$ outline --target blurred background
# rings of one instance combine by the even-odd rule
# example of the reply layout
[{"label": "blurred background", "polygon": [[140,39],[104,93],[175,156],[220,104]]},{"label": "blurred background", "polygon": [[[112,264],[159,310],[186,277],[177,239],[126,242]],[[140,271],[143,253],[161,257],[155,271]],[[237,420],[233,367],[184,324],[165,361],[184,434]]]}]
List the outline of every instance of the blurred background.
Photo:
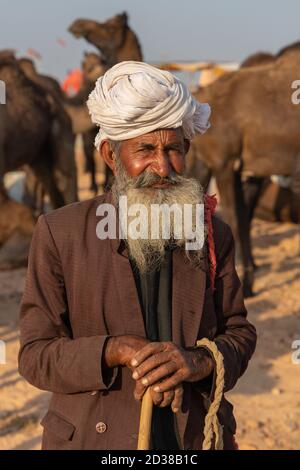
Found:
[{"label": "blurred background", "polygon": [[28,0],[0,0],[0,337],[0,449],[40,449],[42,428],[39,424],[47,408],[49,394],[33,388],[20,377],[17,370],[17,358],[19,343],[18,320],[19,306],[24,286],[29,245],[36,220],[41,213],[100,194],[108,189],[114,179],[93,148],[97,131],[90,121],[85,102],[97,79],[111,66],[123,60],[141,60],[174,73],[184,80],[196,98],[212,105],[211,129],[204,135],[196,138],[187,157],[187,174],[199,179],[207,191],[218,195],[218,214],[231,225],[236,240],[238,269],[242,280],[250,319],[258,331],[258,347],[247,372],[228,397],[234,405],[238,424],[237,441],[241,449],[300,449],[300,272],[300,106],[300,57],[299,2],[272,0],[245,2],[230,0],[226,2],[194,0],[126,1],[72,0],[68,2]]}]

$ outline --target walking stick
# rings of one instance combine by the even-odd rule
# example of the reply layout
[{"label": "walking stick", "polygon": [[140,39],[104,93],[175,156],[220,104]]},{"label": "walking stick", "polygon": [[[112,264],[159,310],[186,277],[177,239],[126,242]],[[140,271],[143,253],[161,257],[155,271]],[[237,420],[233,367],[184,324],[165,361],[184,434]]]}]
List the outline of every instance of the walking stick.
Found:
[{"label": "walking stick", "polygon": [[151,429],[152,419],[153,404],[152,399],[150,392],[150,388],[148,387],[143,397],[142,401],[140,418],[140,422],[138,440],[138,445],[137,450],[149,450],[150,446]]},{"label": "walking stick", "polygon": [[[212,354],[215,360],[216,372],[216,383],[214,395],[212,402],[210,404],[207,414],[205,418],[204,432],[203,450],[211,450],[214,441],[214,447],[217,451],[223,449],[223,427],[219,422],[217,412],[218,412],[223,395],[224,385],[224,376],[225,372],[222,353],[218,349],[216,344],[206,338],[196,341],[196,347],[206,347]],[[150,444],[152,418],[153,404],[150,392],[150,388],[148,387],[143,397],[141,408],[139,433],[137,450],[149,450]]]}]

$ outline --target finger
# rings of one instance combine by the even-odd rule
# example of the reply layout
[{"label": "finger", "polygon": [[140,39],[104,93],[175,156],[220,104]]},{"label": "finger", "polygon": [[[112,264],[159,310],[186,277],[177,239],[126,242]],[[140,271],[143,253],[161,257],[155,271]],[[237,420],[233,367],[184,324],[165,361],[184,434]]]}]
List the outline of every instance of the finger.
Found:
[{"label": "finger", "polygon": [[150,356],[158,352],[162,352],[164,348],[164,343],[160,342],[151,342],[138,351],[133,357],[130,363],[132,367],[136,367],[142,363],[140,362],[142,362]]},{"label": "finger", "polygon": [[156,368],[160,365],[170,360],[170,352],[159,352],[161,353],[156,353],[154,354],[150,357],[142,362],[140,366],[136,367],[132,375],[133,379],[139,379],[152,370]]},{"label": "finger", "polygon": [[159,406],[163,399],[163,393],[155,392],[154,393],[153,387],[150,387],[150,392],[152,400],[154,404],[154,405]]},{"label": "finger", "polygon": [[[140,382],[142,381],[136,381],[136,383],[134,391],[134,398],[137,400],[141,400],[146,390],[146,387]],[[156,393],[158,392],[153,392]]]},{"label": "finger", "polygon": [[171,405],[171,404],[173,401],[175,394],[174,390],[170,390],[162,394],[163,395],[163,399],[160,404],[159,407],[162,408]]},{"label": "finger", "polygon": [[154,391],[159,392],[165,392],[174,388],[186,379],[183,375],[181,370],[171,376],[171,377],[164,380],[160,383],[154,386]]},{"label": "finger", "polygon": [[[174,361],[170,361],[164,364],[163,364],[149,373],[141,379],[141,383],[145,386],[153,385],[154,384],[163,379],[165,379],[176,372],[177,372],[178,368],[178,366]],[[157,391],[161,391],[159,390],[154,390]]]},{"label": "finger", "polygon": [[[177,385],[174,392],[174,398],[171,405],[172,410],[174,413],[178,412],[181,408],[182,406],[184,390],[182,385]],[[155,392],[158,393],[160,392]]]},{"label": "finger", "polygon": [[135,368],[133,373],[132,376],[133,379],[139,379],[156,367],[170,360],[170,353],[168,352],[159,352],[161,353],[156,353],[151,356],[147,359],[141,363],[141,365]]}]

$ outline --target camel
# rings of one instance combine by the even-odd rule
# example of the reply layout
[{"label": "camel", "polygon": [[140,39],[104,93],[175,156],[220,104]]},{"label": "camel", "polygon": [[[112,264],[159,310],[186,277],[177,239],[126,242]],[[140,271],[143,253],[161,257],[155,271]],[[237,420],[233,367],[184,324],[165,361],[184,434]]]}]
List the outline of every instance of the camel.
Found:
[{"label": "camel", "polygon": [[[260,194],[259,202],[254,208],[254,215],[260,219],[272,222],[287,222],[296,224],[300,224],[300,201],[299,196],[292,191],[289,186],[281,185],[281,182],[276,180],[282,177],[274,178],[264,180]],[[290,180],[289,176],[283,180]]]},{"label": "camel", "polygon": [[256,66],[272,62],[273,61],[275,57],[273,54],[266,52],[258,52],[254,54],[253,54],[248,57],[240,64],[240,68],[242,68]]},{"label": "camel", "polygon": [[41,88],[56,101],[57,106],[60,104],[67,112],[71,120],[73,132],[76,134],[90,130],[93,126],[86,106],[83,99],[68,98],[62,91],[58,81],[52,77],[40,74],[37,70],[32,60],[27,58],[22,58],[18,60],[20,68],[29,79]]},{"label": "camel", "polygon": [[4,186],[3,177],[6,171],[13,171],[28,164],[38,180],[41,181],[48,194],[53,207],[55,208],[77,200],[76,169],[74,159],[74,141],[69,118],[52,96],[44,91],[40,86],[28,79],[21,69],[12,51],[0,51],[0,79],[6,83],[6,104],[0,107],[0,269],[9,269],[26,264],[29,245],[34,228],[35,220],[31,210],[23,204],[10,200]]},{"label": "camel", "polygon": [[131,60],[142,61],[142,52],[140,44],[136,35],[128,25],[128,17],[125,12],[108,19],[105,23],[100,23],[96,21],[85,19],[79,19],[73,22],[68,29],[76,37],[85,39],[99,49],[99,50],[104,57],[109,68],[110,67],[121,61]]},{"label": "camel", "polygon": [[273,174],[284,175],[294,175],[297,164],[297,158],[300,153],[300,136],[299,129],[300,107],[292,104],[291,99],[292,90],[291,85],[297,75],[300,63],[299,46],[293,44],[271,62],[257,66],[248,67],[226,74],[196,93],[196,98],[203,102],[209,102],[212,108],[211,128],[202,136],[196,137],[191,149],[215,175],[221,197],[224,216],[231,226],[236,239],[240,241],[241,252],[244,269],[244,292],[246,296],[252,295],[253,277],[253,264],[250,239],[250,227],[243,195],[240,171],[236,171],[236,159],[240,160],[244,172],[263,178]]},{"label": "camel", "polygon": [[0,56],[0,79],[6,83],[7,97],[6,104],[1,111],[5,118],[0,120],[1,136],[0,147],[1,169],[0,178],[2,190],[2,199],[6,199],[3,181],[4,172],[15,170],[25,164],[29,165],[43,185],[49,196],[52,206],[56,208],[77,200],[76,171],[74,156],[74,138],[72,133],[70,120],[54,98],[41,87],[26,77],[14,56],[11,52],[1,51]]},{"label": "camel", "polygon": [[[105,73],[108,68],[104,59],[98,54],[91,52],[85,52],[83,61],[81,65],[83,73],[83,83],[81,88],[75,96],[64,101],[64,106],[74,122],[77,118],[76,113],[83,109],[87,112],[86,102],[91,91],[93,90],[96,80]],[[94,155],[95,151],[94,142],[98,129],[91,121],[90,116],[89,117],[89,121],[90,129],[86,129],[82,134],[83,144],[86,163],[85,170],[91,174],[91,181],[90,190],[97,194],[98,188],[96,181],[96,169]],[[105,182],[108,181],[109,174],[106,165]],[[76,128],[74,125],[73,127],[74,131]]]},{"label": "camel", "polygon": [[[62,90],[58,81],[52,77],[40,74],[37,70],[34,63],[31,59],[25,58],[19,59],[19,64],[21,69],[29,79],[41,87],[54,98],[57,105],[62,113],[66,111],[70,118],[72,123],[73,134],[82,133],[84,148],[86,159],[86,171],[91,172],[91,190],[97,193],[97,186],[95,176],[94,149],[93,143],[96,132],[96,128],[91,121],[86,104],[85,104],[89,94],[93,89],[95,80],[106,71],[105,64],[99,55],[94,53],[85,53],[84,59],[82,63],[82,67],[84,72],[84,78],[82,87],[78,94],[70,98],[66,96]],[[32,175],[28,173],[28,178],[30,181],[29,190],[26,194],[26,199],[32,205],[40,205],[32,194],[31,188],[37,185]]]},{"label": "camel", "polygon": [[24,57],[17,60],[20,68],[26,76],[48,92],[52,94],[59,102],[63,96],[63,93],[60,86],[59,82],[54,78],[50,76],[38,74],[33,60],[26,57]]},{"label": "camel", "polygon": [[83,60],[81,64],[82,69],[83,73],[83,82],[88,84],[92,83],[94,84],[98,78],[104,74],[108,68],[106,61],[103,56],[97,53],[91,52],[85,52]]},{"label": "camel", "polygon": [[[288,178],[290,186],[286,186],[286,181],[282,187],[280,181],[274,182],[272,177],[259,177],[252,175],[246,175],[243,179],[243,193],[248,213],[250,226],[252,221],[254,214],[259,217],[268,220],[280,222],[286,221],[296,223],[300,223],[299,195],[299,189],[297,187],[299,177],[297,171],[293,178]],[[300,42],[297,41],[281,49],[276,54],[272,54],[265,52],[259,52],[252,55],[247,58],[241,63],[240,68],[256,66],[269,63],[281,57],[286,53],[290,51],[299,51],[300,47]],[[256,267],[254,261],[253,262],[254,269]]]},{"label": "camel", "polygon": [[30,209],[26,206],[10,199],[7,199],[0,204],[0,270],[6,270],[16,268],[22,266],[26,266],[30,243],[36,221]]},{"label": "camel", "polygon": [[[107,69],[119,62],[126,60],[143,61],[141,46],[136,35],[128,25],[128,15],[125,13],[114,16],[103,23],[99,23],[91,20],[79,19],[73,22],[68,30],[77,38],[82,37],[98,48],[105,62]],[[93,155],[94,146],[93,144],[96,133],[95,129],[89,134],[87,131],[84,141],[84,149],[90,163],[92,163],[91,155]],[[112,173],[106,165],[104,188],[108,188],[112,180]],[[94,83],[90,75],[88,76],[83,62],[83,69],[90,83]],[[88,62],[92,63],[92,56]],[[75,110],[68,110],[69,114]],[[93,164],[91,168],[93,172]]]},{"label": "camel", "polygon": [[[298,199],[298,195],[293,193],[292,188],[295,192],[295,185],[297,182],[294,177],[291,181],[291,187],[282,189],[279,185],[272,182],[270,178],[265,178],[251,175],[243,179],[243,191],[248,211],[250,225],[252,220],[255,210],[257,214],[263,214],[265,218],[272,220],[287,220],[291,222],[299,223],[299,216],[295,206]],[[281,49],[275,54],[264,52],[259,52],[252,55],[247,58],[241,63],[240,68],[249,67],[265,64],[274,61],[289,51],[296,51],[300,49],[300,42],[297,41]],[[274,210],[274,214],[267,213],[266,207],[272,207],[272,195],[278,191],[278,200],[275,205]],[[285,207],[283,218],[280,213],[282,208],[283,200],[287,207]],[[262,194],[264,197],[264,201],[260,201]],[[270,198],[269,202],[267,199],[268,195]],[[270,191],[265,191],[267,187]],[[290,212],[290,218],[287,216]]]},{"label": "camel", "polygon": [[254,66],[263,65],[272,62],[282,56],[286,53],[291,51],[295,51],[300,49],[300,40],[281,48],[276,54],[274,54],[268,52],[260,51],[250,55],[240,64],[240,68],[250,67]]}]

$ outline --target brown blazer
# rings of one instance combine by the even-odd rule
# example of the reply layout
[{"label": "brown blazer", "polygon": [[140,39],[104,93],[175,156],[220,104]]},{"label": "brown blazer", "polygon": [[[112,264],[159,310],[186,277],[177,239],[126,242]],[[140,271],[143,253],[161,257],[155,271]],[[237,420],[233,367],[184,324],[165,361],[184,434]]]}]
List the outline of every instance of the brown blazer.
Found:
[{"label": "brown blazer", "polygon": [[[26,286],[22,300],[20,313],[21,345],[19,355],[19,371],[33,386],[53,392],[49,410],[41,422],[44,428],[42,449],[136,449],[141,404],[133,399],[134,381],[127,367],[115,367],[108,376],[101,369],[102,350],[108,336],[131,334],[145,337],[145,329],[133,275],[127,255],[120,240],[99,240],[96,236],[96,226],[99,221],[95,208],[102,202],[111,202],[111,192],[90,200],[69,205],[39,217],[31,245]],[[173,342],[183,347],[192,347],[198,339],[205,337],[215,340],[224,357],[225,369],[225,391],[232,389],[238,379],[242,375],[255,348],[256,338],[255,328],[247,321],[241,288],[234,264],[234,243],[230,228],[215,217],[213,222],[217,261],[216,291],[213,295],[208,283],[207,269],[192,268],[180,250],[173,252],[173,275],[172,326]],[[184,401],[182,410],[177,413],[177,421],[182,449],[202,449],[206,396],[204,382],[184,383]],[[231,448],[230,438],[235,432],[235,422],[230,403],[223,399],[218,418],[224,426],[225,448]]]}]

